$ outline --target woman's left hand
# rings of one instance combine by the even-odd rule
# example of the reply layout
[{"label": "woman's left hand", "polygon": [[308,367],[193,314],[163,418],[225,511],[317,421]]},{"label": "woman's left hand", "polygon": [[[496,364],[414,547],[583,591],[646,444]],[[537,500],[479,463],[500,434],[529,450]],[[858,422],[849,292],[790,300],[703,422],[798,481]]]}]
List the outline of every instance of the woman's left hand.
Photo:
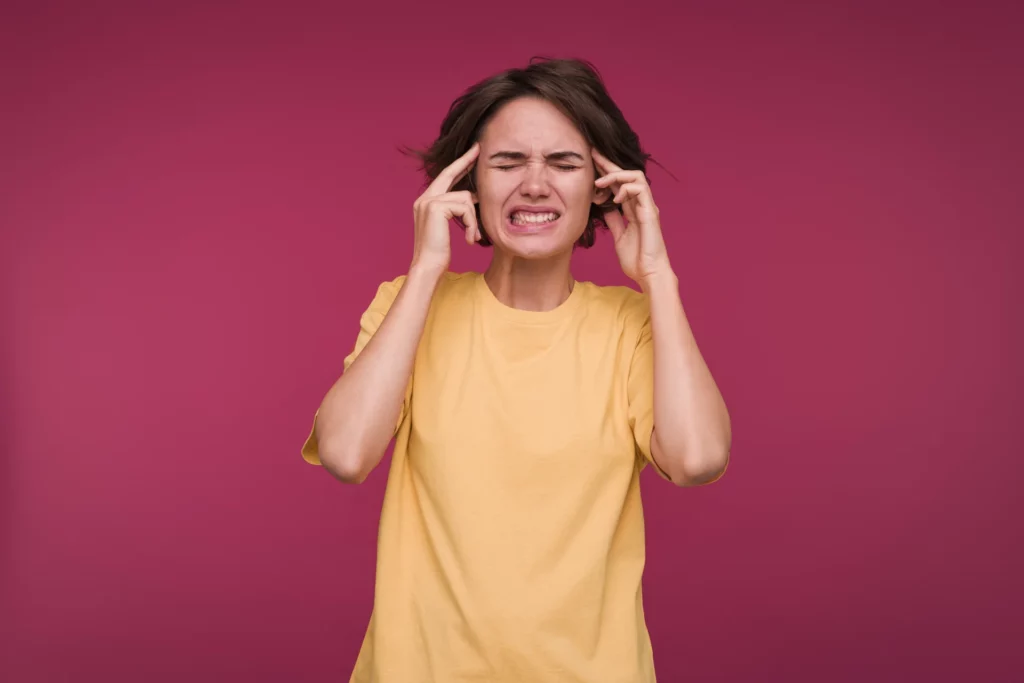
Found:
[{"label": "woman's left hand", "polygon": [[661,229],[659,213],[643,171],[637,170],[624,170],[613,163],[596,150],[592,150],[592,155],[599,171],[604,174],[594,182],[598,188],[609,188],[614,194],[614,202],[622,206],[623,214],[616,210],[604,212],[604,219],[613,236],[617,254],[624,273],[642,287],[652,275],[671,271]]}]

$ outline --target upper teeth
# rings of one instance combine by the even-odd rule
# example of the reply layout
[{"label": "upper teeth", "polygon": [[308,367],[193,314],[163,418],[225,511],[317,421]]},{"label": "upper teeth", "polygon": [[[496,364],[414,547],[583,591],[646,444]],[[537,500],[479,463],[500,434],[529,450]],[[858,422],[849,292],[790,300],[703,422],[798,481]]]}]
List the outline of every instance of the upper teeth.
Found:
[{"label": "upper teeth", "polygon": [[537,223],[543,223],[555,220],[559,214],[556,213],[515,212],[512,216],[512,220],[516,222]]}]

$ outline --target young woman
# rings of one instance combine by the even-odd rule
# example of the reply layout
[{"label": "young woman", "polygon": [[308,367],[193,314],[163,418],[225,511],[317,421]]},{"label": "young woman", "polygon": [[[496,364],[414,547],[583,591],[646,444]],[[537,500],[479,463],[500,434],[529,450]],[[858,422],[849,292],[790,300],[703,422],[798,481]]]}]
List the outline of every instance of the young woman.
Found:
[{"label": "young woman", "polygon": [[[421,156],[431,184],[414,204],[414,252],[407,274],[383,283],[363,316],[354,349],[320,406],[302,455],[344,482],[361,482],[378,463],[393,437],[395,445],[381,514],[374,609],[351,680],[357,682],[648,682],[656,680],[640,589],[646,551],[638,476],[647,463],[678,486],[714,482],[727,467],[732,432],[727,410],[687,323],[645,169],[648,156],[591,66],[576,60],[533,60],[527,68],[503,72],[472,87],[453,104],[434,145]],[[574,248],[594,245],[597,228],[609,229],[622,269],[641,291],[575,281],[570,270]],[[450,273],[450,219],[462,222],[467,240],[491,247],[493,256],[486,273]]]}]

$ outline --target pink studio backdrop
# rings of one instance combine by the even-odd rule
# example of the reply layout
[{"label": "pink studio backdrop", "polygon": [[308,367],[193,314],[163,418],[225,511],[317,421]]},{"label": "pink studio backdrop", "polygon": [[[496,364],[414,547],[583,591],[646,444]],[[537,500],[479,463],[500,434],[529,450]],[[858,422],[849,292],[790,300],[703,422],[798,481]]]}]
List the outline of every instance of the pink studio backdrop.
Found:
[{"label": "pink studio backdrop", "polygon": [[[411,206],[422,180],[396,146],[430,142],[451,100],[473,81],[541,53],[594,60],[647,148],[675,177],[652,165],[651,176],[688,315],[731,409],[736,438],[729,474],[711,487],[677,490],[647,472],[643,478],[650,548],[644,591],[660,681],[1021,681],[1022,471],[1020,270],[1021,246],[1021,12],[979,3],[736,3],[649,4],[370,4],[6,3],[0,21],[4,120],[1,149],[2,297],[2,681],[340,681],[349,674],[371,607],[376,525],[388,468],[349,488],[301,461],[298,450],[319,400],[338,373],[376,283],[403,272],[411,252]],[[624,284],[607,237],[577,259],[578,278]],[[487,253],[456,242],[454,268],[480,269]]]}]

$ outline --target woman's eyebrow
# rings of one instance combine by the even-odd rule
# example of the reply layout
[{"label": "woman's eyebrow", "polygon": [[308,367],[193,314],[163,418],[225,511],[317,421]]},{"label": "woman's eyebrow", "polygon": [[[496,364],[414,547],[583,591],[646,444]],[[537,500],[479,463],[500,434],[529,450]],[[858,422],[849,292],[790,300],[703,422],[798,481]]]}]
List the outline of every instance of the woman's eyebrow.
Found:
[{"label": "woman's eyebrow", "polygon": [[[585,161],[584,157],[575,151],[555,151],[544,156],[546,160],[575,160],[581,162]],[[521,161],[526,159],[527,155],[523,152],[509,151],[498,151],[490,156],[488,160],[496,160],[501,159],[508,160]]]},{"label": "woman's eyebrow", "polygon": [[584,157],[579,153],[571,151],[559,151],[546,155],[546,159],[551,160],[573,160],[581,162],[585,161]]}]

